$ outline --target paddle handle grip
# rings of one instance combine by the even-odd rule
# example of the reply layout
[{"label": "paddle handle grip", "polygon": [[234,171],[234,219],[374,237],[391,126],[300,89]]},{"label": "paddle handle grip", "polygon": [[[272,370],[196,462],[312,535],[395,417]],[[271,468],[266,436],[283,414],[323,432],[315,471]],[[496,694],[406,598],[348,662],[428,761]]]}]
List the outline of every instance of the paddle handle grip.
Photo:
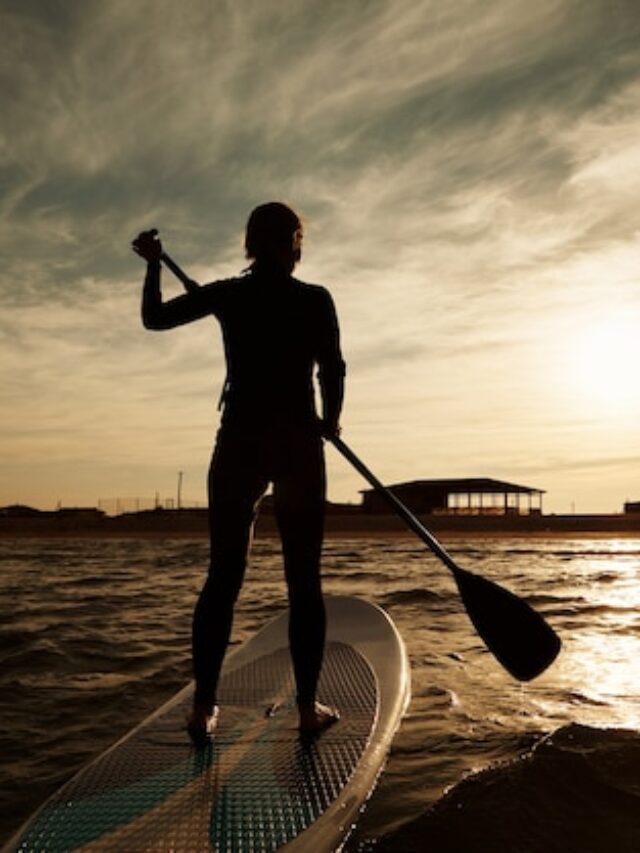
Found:
[{"label": "paddle handle grip", "polygon": [[461,570],[447,551],[419,520],[397,497],[393,492],[382,484],[377,478],[346,444],[337,436],[328,437],[336,448],[388,503],[405,522],[410,529],[419,536],[436,556],[455,574],[459,573]]},{"label": "paddle handle grip", "polygon": [[190,293],[199,290],[199,285],[191,279],[187,275],[175,261],[166,253],[162,252],[160,259],[165,265],[182,283],[186,291]]}]

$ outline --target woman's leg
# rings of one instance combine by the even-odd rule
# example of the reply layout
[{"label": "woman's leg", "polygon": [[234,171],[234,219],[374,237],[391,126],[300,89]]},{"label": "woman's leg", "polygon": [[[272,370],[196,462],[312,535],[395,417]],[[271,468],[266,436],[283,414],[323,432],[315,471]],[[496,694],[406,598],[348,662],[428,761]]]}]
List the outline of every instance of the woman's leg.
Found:
[{"label": "woman's leg", "polygon": [[211,714],[216,701],[216,692],[219,675],[232,628],[234,606],[241,588],[251,541],[257,506],[267,484],[262,473],[258,449],[255,443],[244,440],[242,435],[229,435],[221,431],[214,452],[209,473],[209,516],[211,544],[209,573],[194,610],[192,644],[194,673],[196,684],[193,706]]},{"label": "woman's leg", "polygon": [[297,691],[297,702],[301,712],[301,728],[321,728],[337,719],[337,712],[316,704],[316,691],[324,654],[326,619],[321,583],[320,565],[324,526],[324,511],[326,484],[323,447],[320,437],[305,435],[289,437],[285,457],[280,459],[274,484],[274,504],[283,547],[284,561],[290,608],[289,639]]}]

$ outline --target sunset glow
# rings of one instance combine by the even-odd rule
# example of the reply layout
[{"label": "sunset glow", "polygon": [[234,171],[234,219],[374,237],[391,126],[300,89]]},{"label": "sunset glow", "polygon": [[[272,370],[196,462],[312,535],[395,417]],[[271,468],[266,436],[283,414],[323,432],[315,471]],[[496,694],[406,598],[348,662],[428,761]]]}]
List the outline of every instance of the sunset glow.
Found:
[{"label": "sunset glow", "polygon": [[634,366],[640,365],[640,314],[631,314],[618,311],[604,311],[602,315],[585,324],[576,337],[572,360],[572,380],[575,384],[577,393],[597,404],[609,407],[615,415],[640,414],[640,383],[634,376]]},{"label": "sunset glow", "polygon": [[[290,3],[116,2],[55,4],[35,1],[0,4],[4,46],[1,231],[0,337],[2,421],[0,504],[94,505],[98,499],[173,495],[178,470],[184,472],[184,500],[204,501],[206,468],[219,416],[216,405],[224,374],[222,344],[214,319],[168,333],[147,333],[138,318],[143,265],[130,251],[130,239],[143,228],[158,227],[169,251],[192,276],[207,282],[243,269],[242,230],[251,207],[270,198],[286,200],[306,219],[301,279],[329,286],[339,310],[348,372],[342,434],[385,481],[485,475],[544,489],[546,511],[620,512],[625,499],[640,499],[638,342],[640,323],[640,155],[640,15],[632,3],[609,14],[598,5],[552,0],[454,4],[423,2]],[[329,450],[331,498],[356,501],[363,483]],[[179,294],[180,285],[165,275],[166,293]]]}]

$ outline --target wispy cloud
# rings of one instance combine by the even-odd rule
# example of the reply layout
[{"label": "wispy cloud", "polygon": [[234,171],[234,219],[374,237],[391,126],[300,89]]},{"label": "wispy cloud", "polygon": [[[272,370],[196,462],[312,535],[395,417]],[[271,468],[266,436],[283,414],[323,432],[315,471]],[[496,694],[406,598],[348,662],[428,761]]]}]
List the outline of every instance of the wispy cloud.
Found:
[{"label": "wispy cloud", "polygon": [[[638,133],[640,129],[640,16],[632,0],[610,7],[598,0],[419,2],[207,2],[92,0],[76,4],[33,0],[2,3],[3,54],[0,62],[3,126],[0,136],[0,249],[3,255],[0,322],[5,470],[13,472],[0,494],[0,504],[22,494],[36,502],[58,493],[59,462],[87,473],[67,481],[71,501],[90,496],[91,458],[98,479],[121,485],[135,467],[142,490],[155,491],[153,471],[176,463],[203,472],[216,417],[215,401],[224,368],[214,321],[165,335],[145,334],[138,321],[140,266],[127,247],[139,228],[158,225],[171,250],[195,275],[209,280],[232,274],[242,266],[241,231],[251,206],[271,197],[287,199],[307,217],[307,243],[300,277],[329,284],[338,302],[350,371],[345,427],[373,461],[379,458],[390,477],[421,476],[434,465],[439,473],[494,472],[538,475],[537,457],[565,461],[548,467],[547,489],[561,488],[562,471],[576,458],[607,457],[606,437],[612,421],[593,410],[587,431],[557,428],[587,416],[564,408],[561,374],[576,327],[612,301],[632,312],[638,308]],[[358,481],[337,465],[332,478],[336,496],[352,495]],[[626,492],[626,479],[611,467],[612,492]],[[620,433],[617,454],[631,444],[630,433]],[[597,506],[599,485],[594,481],[591,501]],[[640,473],[631,461],[628,480]]]}]

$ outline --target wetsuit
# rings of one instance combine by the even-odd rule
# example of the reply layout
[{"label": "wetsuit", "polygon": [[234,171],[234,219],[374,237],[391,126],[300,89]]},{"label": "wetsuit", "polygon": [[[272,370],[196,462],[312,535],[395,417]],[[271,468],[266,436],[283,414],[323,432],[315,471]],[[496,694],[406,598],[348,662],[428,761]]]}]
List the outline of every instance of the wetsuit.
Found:
[{"label": "wetsuit", "polygon": [[282,542],[290,609],[289,636],[299,703],[313,703],[324,650],[325,618],[320,579],[320,558],[323,533],[325,490],[324,454],[315,402],[312,370],[317,366],[325,421],[337,423],[341,404],[344,367],[333,300],[325,288],[300,282],[287,274],[256,266],[244,276],[203,286],[199,291],[162,303],[158,273],[150,266],[143,296],[143,319],[147,328],[167,329],[213,313],[222,326],[227,366],[223,414],[208,477],[211,558],[209,572],[195,609],[193,623],[193,658],[197,703],[214,704],[219,673],[231,630],[234,605],[242,584],[257,507],[269,483],[273,483],[275,512]]}]

